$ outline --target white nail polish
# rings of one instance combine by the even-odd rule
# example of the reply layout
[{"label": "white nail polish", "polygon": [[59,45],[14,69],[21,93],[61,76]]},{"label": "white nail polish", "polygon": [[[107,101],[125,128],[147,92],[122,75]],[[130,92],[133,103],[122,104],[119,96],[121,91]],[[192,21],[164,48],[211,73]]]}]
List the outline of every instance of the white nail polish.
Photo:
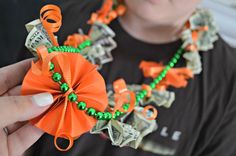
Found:
[{"label": "white nail polish", "polygon": [[32,98],[33,103],[40,107],[42,107],[50,105],[53,103],[53,96],[51,94],[47,93],[41,93],[39,94],[33,95]]}]

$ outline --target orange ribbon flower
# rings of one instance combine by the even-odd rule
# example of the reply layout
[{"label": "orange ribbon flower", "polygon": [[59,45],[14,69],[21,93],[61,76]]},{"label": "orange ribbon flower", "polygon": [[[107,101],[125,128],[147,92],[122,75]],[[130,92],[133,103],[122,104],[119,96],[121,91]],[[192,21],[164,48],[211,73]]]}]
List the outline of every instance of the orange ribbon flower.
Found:
[{"label": "orange ribbon flower", "polygon": [[65,46],[71,46],[75,48],[77,48],[80,44],[86,40],[90,39],[89,38],[89,36],[85,35],[83,35],[75,33],[76,34],[70,35],[68,36],[67,39],[64,43]]},{"label": "orange ribbon flower", "polygon": [[[182,87],[186,87],[187,83],[187,79],[192,78],[193,78],[193,74],[191,70],[187,68],[173,68],[168,71],[166,77],[158,84],[156,88],[160,90],[166,89],[168,86],[172,86],[178,88]],[[143,71],[143,73],[145,77],[149,77],[156,78],[161,72],[164,68],[164,66],[155,62],[151,62],[143,61],[140,63],[140,67]]]},{"label": "orange ribbon flower", "polygon": [[[55,136],[55,145],[59,150],[64,151],[69,150],[73,144],[73,140],[77,138],[82,134],[88,131],[96,124],[97,120],[87,115],[86,112],[78,109],[76,103],[68,101],[68,97],[69,93],[73,92],[78,96],[78,100],[86,103],[88,108],[91,107],[99,111],[104,111],[108,104],[108,102],[104,80],[101,75],[97,72],[96,67],[89,62],[85,59],[80,54],[70,53],[63,53],[55,52],[48,54],[46,47],[41,47],[37,49],[39,60],[35,63],[32,62],[32,66],[25,77],[23,82],[22,89],[22,95],[28,95],[35,94],[43,92],[48,92],[52,94],[54,98],[54,104],[42,115],[31,120],[31,123],[45,132],[54,136]],[[52,80],[52,75],[49,71],[49,63],[52,62],[55,66],[54,72],[60,72],[63,78],[62,81],[67,83],[71,89],[64,94],[60,90],[60,85]],[[56,141],[59,136],[70,140],[70,144],[66,149],[62,149],[58,147]]]}]

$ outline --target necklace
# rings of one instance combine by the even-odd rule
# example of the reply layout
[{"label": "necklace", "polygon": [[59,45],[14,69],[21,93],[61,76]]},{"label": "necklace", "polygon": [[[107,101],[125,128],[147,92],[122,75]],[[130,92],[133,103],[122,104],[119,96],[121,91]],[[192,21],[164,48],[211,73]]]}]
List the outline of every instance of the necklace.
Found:
[{"label": "necklace", "polygon": [[[150,90],[147,90],[144,89],[136,93],[136,103],[139,103],[148,93],[148,91],[151,92],[156,86],[159,82],[164,79],[168,71],[172,68],[173,68],[180,58],[182,53],[183,53],[184,49],[181,47],[176,53],[172,59],[170,60],[168,64],[161,72],[149,85]],[[93,108],[86,108],[86,103],[79,101],[81,102],[76,101],[77,99],[77,95],[73,93],[68,94],[68,98],[70,102],[74,102],[78,105],[78,109],[82,110],[86,110],[88,115],[96,117],[99,120],[106,120],[117,119],[123,113],[118,110],[115,112],[114,116],[109,112],[98,112]],[[78,48],[71,47],[65,46],[54,47],[48,48],[48,52],[50,53],[55,51],[58,52],[64,52],[79,53],[86,47],[91,45],[91,41],[87,40],[80,44]],[[59,83],[62,92],[66,92],[70,89],[69,88],[67,84],[60,81],[62,77],[60,73],[56,72],[54,72],[54,66],[52,62],[50,65],[50,70],[53,74],[52,77],[55,82]],[[126,104],[122,106],[124,110],[127,111],[130,105]]]},{"label": "necklace", "polygon": [[[201,64],[199,50],[207,50],[212,48],[212,43],[217,39],[215,26],[209,13],[204,10],[197,10],[185,25],[182,35],[183,43],[171,59],[166,66],[150,62],[141,62],[140,67],[146,77],[152,77],[153,81],[149,84],[144,84],[141,86],[127,86],[124,80],[116,80],[113,84],[113,88],[114,92],[108,92],[109,106],[105,105],[106,100],[97,104],[96,107],[92,107],[90,102],[83,101],[79,93],[79,87],[82,82],[78,83],[73,86],[70,71],[62,71],[65,70],[73,70],[73,66],[68,65],[71,61],[77,62],[72,58],[75,57],[83,63],[80,68],[88,68],[88,72],[91,71],[91,75],[99,75],[93,68],[84,58],[94,64],[98,64],[99,68],[102,68],[102,64],[112,61],[111,50],[115,48],[116,44],[112,38],[115,34],[107,25],[115,18],[125,13],[125,8],[124,4],[117,1],[105,0],[101,9],[97,12],[92,14],[88,23],[92,24],[91,30],[87,36],[82,33],[68,36],[63,46],[59,46],[53,33],[59,30],[61,23],[61,14],[60,10],[57,6],[51,5],[44,6],[40,12],[40,19],[32,22],[26,25],[27,29],[30,32],[26,40],[26,46],[32,51],[38,51],[39,60],[37,64],[32,64],[31,70],[24,80],[23,87],[23,92],[27,94],[35,92],[35,88],[31,88],[32,80],[33,75],[39,75],[49,83],[60,90],[55,93],[60,95],[57,99],[61,105],[55,104],[43,118],[39,118],[32,121],[36,126],[42,129],[46,132],[55,136],[54,143],[58,150],[66,151],[72,147],[74,139],[88,130],[93,134],[98,134],[105,133],[113,144],[121,147],[126,146],[130,146],[137,149],[141,142],[143,137],[157,129],[155,120],[158,113],[155,107],[148,104],[150,99],[155,99],[155,95],[162,99],[166,96],[154,94],[160,92],[161,88],[168,93],[166,90],[169,85],[179,87],[183,87],[187,85],[187,79],[192,77],[192,74],[198,74],[201,70]],[[44,119],[58,109],[63,103],[65,110],[61,111],[62,119],[53,127],[44,126],[48,121]],[[76,125],[71,123],[74,119],[66,120],[68,112],[71,112],[69,116],[73,116],[73,114],[81,114],[87,122],[81,123],[81,119],[77,122],[77,127],[83,126],[86,128],[73,132],[72,125]],[[62,137],[67,138],[70,142],[69,146],[65,149],[60,148],[57,144],[57,137]],[[182,55],[186,60],[187,68],[181,69],[173,69]],[[168,79],[168,74],[175,74],[184,83],[176,84]],[[102,99],[105,97],[104,91],[98,91],[90,89],[89,93],[96,93],[96,99]],[[170,108],[173,99],[167,104],[162,105]],[[40,34],[40,40],[36,42],[37,34]],[[67,68],[61,67],[62,61]],[[99,81],[102,87],[99,76],[96,81]],[[114,137],[118,132],[120,137]],[[72,59],[65,62],[67,57]],[[40,45],[45,45],[46,47],[40,48]],[[74,105],[78,107],[74,111]],[[97,107],[100,103],[101,108]],[[58,118],[58,115],[53,117]],[[123,137],[128,135],[128,138]],[[93,102],[97,100],[92,99]],[[88,117],[84,116],[85,113]],[[69,124],[69,126],[64,125]]]}]

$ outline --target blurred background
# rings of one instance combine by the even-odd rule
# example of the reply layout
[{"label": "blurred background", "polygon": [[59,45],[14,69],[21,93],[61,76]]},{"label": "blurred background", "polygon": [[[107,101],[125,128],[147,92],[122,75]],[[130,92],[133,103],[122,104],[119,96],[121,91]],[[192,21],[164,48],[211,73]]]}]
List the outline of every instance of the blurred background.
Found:
[{"label": "blurred background", "polygon": [[214,15],[216,21],[219,27],[220,33],[223,38],[233,47],[236,48],[236,0],[203,0],[201,6],[202,7],[209,8],[207,9],[211,10]]}]

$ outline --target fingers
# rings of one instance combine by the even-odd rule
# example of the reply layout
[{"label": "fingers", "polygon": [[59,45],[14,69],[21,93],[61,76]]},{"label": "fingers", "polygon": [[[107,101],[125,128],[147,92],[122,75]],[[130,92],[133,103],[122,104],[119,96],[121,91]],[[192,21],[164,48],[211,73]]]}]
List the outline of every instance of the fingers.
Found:
[{"label": "fingers", "polygon": [[20,95],[21,91],[21,86],[20,85],[15,87],[14,87],[9,90],[2,95],[3,96],[16,96]]},{"label": "fingers", "polygon": [[25,121],[23,122],[17,122],[8,126],[7,127],[8,132],[9,134],[13,133],[23,126],[27,124],[29,122]]},{"label": "fingers", "polygon": [[15,132],[9,135],[7,139],[8,141],[9,156],[17,156],[21,155],[33,144],[42,136],[43,132],[39,129],[29,124],[27,124],[22,127]]},{"label": "fingers", "polygon": [[7,141],[7,136],[3,129],[0,129],[0,140],[1,138],[0,147],[0,156],[8,156],[8,152]]},{"label": "fingers", "polygon": [[51,94],[47,93],[40,93],[42,94],[38,94],[31,96],[10,96],[0,97],[0,127],[2,128],[19,121],[25,121],[35,117],[39,115],[45,111],[53,102],[53,98]]},{"label": "fingers", "polygon": [[32,59],[29,59],[22,61],[18,63],[1,68],[0,69],[0,95],[1,95],[7,91],[11,88],[21,83],[25,75],[29,69],[31,64]]}]

